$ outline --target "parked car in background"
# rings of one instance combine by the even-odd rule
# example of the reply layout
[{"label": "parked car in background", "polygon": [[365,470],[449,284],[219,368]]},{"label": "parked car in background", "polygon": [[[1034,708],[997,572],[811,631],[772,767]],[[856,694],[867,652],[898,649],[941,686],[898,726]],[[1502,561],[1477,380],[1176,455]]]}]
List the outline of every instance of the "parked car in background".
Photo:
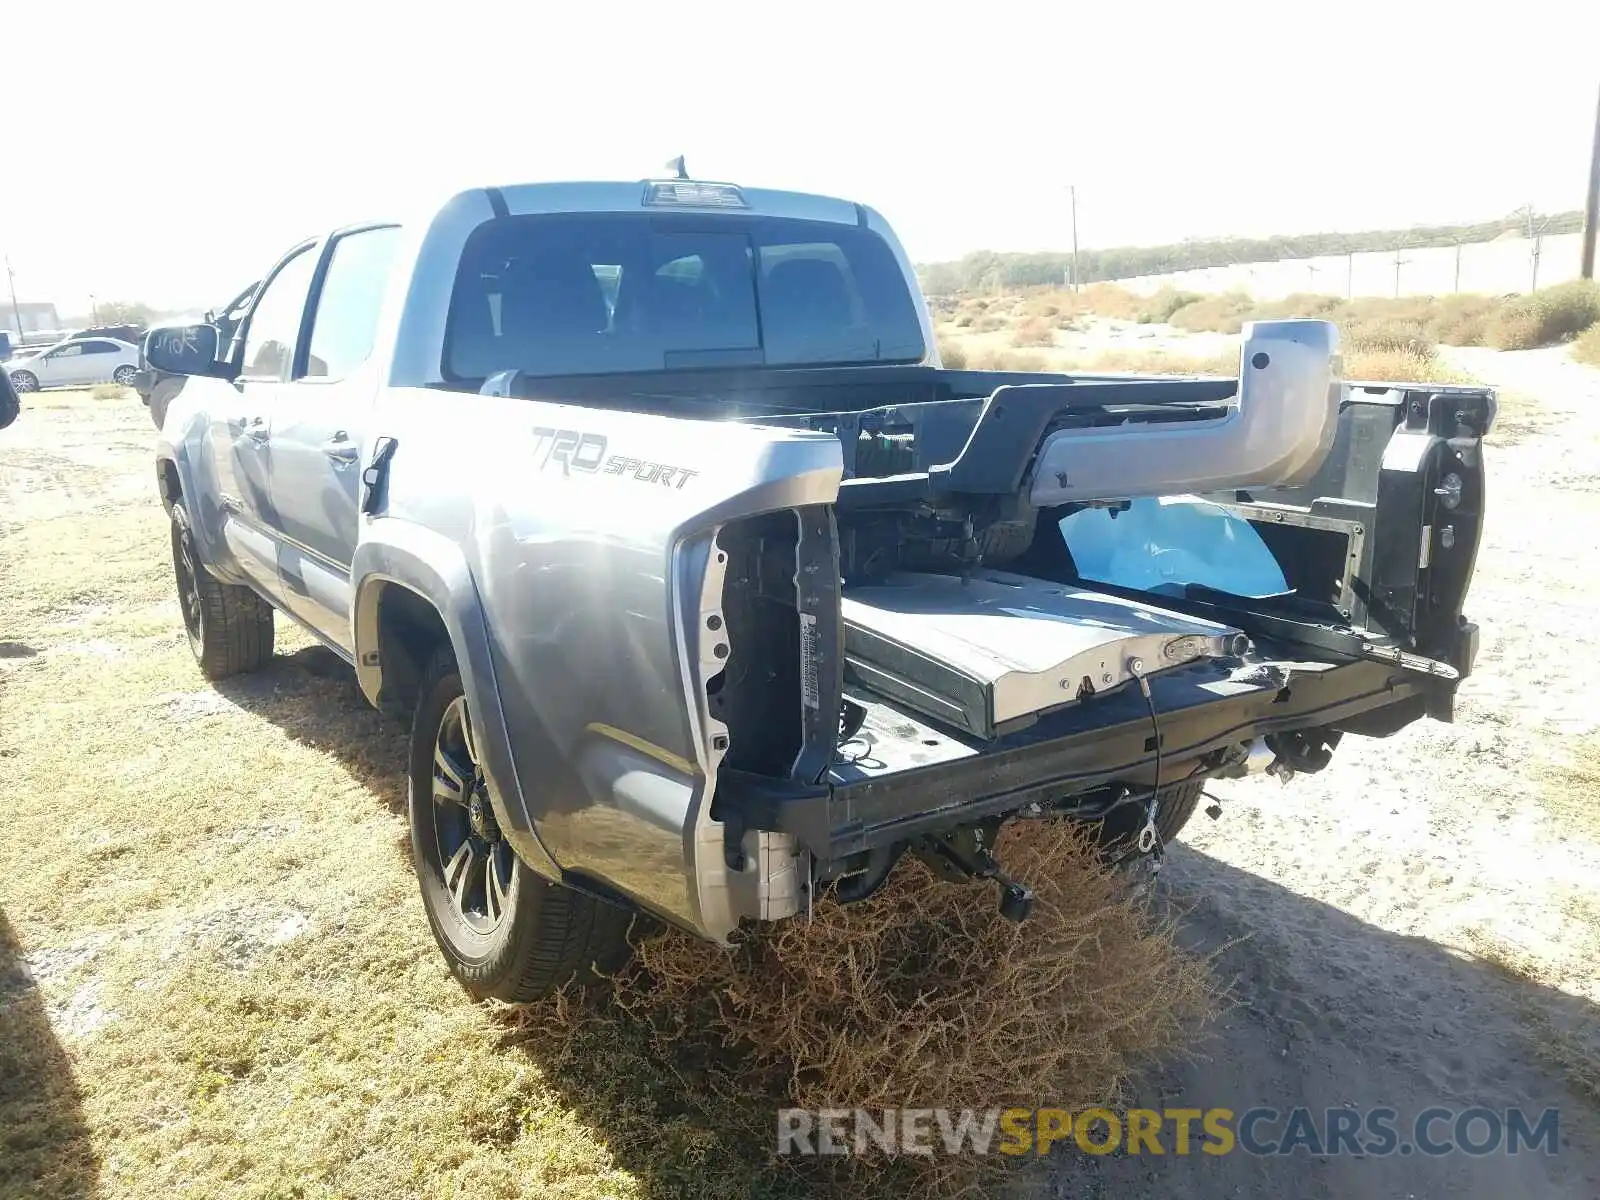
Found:
[{"label": "parked car in background", "polygon": [[0,330],[0,363],[12,357],[17,347],[17,342],[14,335],[8,330]]},{"label": "parked car in background", "polygon": [[74,331],[65,340],[83,340],[91,338],[109,338],[125,342],[137,346],[141,343],[146,330],[144,325],[139,323],[123,323],[95,326]]},{"label": "parked car in background", "polygon": [[113,382],[129,386],[138,368],[139,348],[133,344],[113,338],[89,338],[81,340],[70,338],[39,352],[16,357],[5,364],[5,369],[15,390],[19,393],[35,392],[43,388],[79,386]]}]

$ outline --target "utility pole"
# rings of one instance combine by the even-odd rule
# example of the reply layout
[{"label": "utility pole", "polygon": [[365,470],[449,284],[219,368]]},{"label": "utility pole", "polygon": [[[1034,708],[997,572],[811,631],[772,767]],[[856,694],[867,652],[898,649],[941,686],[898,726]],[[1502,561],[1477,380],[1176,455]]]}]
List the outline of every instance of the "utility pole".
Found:
[{"label": "utility pole", "polygon": [[15,286],[15,275],[9,260],[9,256],[6,256],[4,261],[8,279],[8,283],[14,319],[16,323],[16,331],[19,337],[24,333],[20,311],[20,307],[17,301]]},{"label": "utility pole", "polygon": [[1525,216],[1527,235],[1530,241],[1531,251],[1531,268],[1530,291],[1537,290],[1537,282],[1540,260],[1542,253],[1542,239],[1544,231],[1552,219],[1553,215],[1547,215],[1535,225],[1536,211],[1534,205],[1530,203],[1520,210]]},{"label": "utility pole", "polygon": [[1580,279],[1593,279],[1596,254],[1597,227],[1600,223],[1600,101],[1597,101],[1597,109],[1587,196],[1586,200],[1584,228],[1580,261]]},{"label": "utility pole", "polygon": [[1071,214],[1072,249],[1072,277],[1073,291],[1076,295],[1080,288],[1079,256],[1076,211],[1076,187],[1074,183],[1069,186]]},{"label": "utility pole", "polygon": [[1399,299],[1401,288],[1401,274],[1402,266],[1411,260],[1402,257],[1402,253],[1408,244],[1409,238],[1402,238],[1397,244],[1394,251],[1395,277],[1394,290],[1394,297]]}]

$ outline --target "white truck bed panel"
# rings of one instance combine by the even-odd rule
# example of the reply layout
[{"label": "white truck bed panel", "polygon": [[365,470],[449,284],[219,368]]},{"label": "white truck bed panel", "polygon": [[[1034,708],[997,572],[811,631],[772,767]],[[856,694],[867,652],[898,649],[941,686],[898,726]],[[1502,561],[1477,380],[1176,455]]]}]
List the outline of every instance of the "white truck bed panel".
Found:
[{"label": "white truck bed panel", "polygon": [[843,601],[848,665],[859,682],[939,720],[987,738],[1003,727],[1078,699],[1082,691],[1104,692],[1134,679],[1134,661],[1145,675],[1242,650],[1245,638],[1237,629],[1114,596],[997,571],[978,571],[966,582],[955,576],[897,573],[880,585],[846,590]]}]

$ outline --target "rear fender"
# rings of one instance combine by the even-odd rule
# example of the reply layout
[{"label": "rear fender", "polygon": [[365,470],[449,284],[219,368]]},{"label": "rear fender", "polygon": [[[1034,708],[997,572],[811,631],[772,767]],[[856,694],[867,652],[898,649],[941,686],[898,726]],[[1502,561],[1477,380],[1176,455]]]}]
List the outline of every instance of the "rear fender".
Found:
[{"label": "rear fender", "polygon": [[[834,503],[843,471],[840,442],[827,434],[477,396],[480,413],[507,416],[505,436],[479,435],[473,476],[494,482],[477,493],[470,521],[470,569],[481,590],[491,662],[531,825],[567,878],[622,894],[701,936],[723,939],[764,886],[754,874],[728,865],[722,825],[711,816],[726,733],[707,714],[706,690],[729,659],[728,631],[719,611],[727,556],[715,543],[719,529],[744,517]],[[392,495],[404,495],[402,470],[423,472],[425,462],[402,454],[395,458]],[[828,564],[828,587],[838,589],[837,561]]]},{"label": "rear fender", "polygon": [[403,586],[429,602],[442,618],[454,650],[472,718],[474,733],[496,817],[522,861],[547,878],[559,878],[559,870],[539,840],[517,774],[480,598],[460,546],[423,526],[389,517],[371,521],[354,555],[352,621],[357,678],[364,696],[376,706],[382,686],[383,666],[379,649],[378,602],[385,583]]}]

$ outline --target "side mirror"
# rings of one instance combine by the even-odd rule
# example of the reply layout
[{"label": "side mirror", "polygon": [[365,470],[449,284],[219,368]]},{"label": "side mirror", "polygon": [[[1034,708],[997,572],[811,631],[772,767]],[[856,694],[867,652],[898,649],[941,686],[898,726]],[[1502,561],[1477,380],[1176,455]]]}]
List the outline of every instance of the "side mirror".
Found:
[{"label": "side mirror", "polygon": [[237,373],[229,363],[218,361],[219,332],[211,323],[154,328],[145,335],[142,355],[149,366],[168,374],[232,379]]}]

